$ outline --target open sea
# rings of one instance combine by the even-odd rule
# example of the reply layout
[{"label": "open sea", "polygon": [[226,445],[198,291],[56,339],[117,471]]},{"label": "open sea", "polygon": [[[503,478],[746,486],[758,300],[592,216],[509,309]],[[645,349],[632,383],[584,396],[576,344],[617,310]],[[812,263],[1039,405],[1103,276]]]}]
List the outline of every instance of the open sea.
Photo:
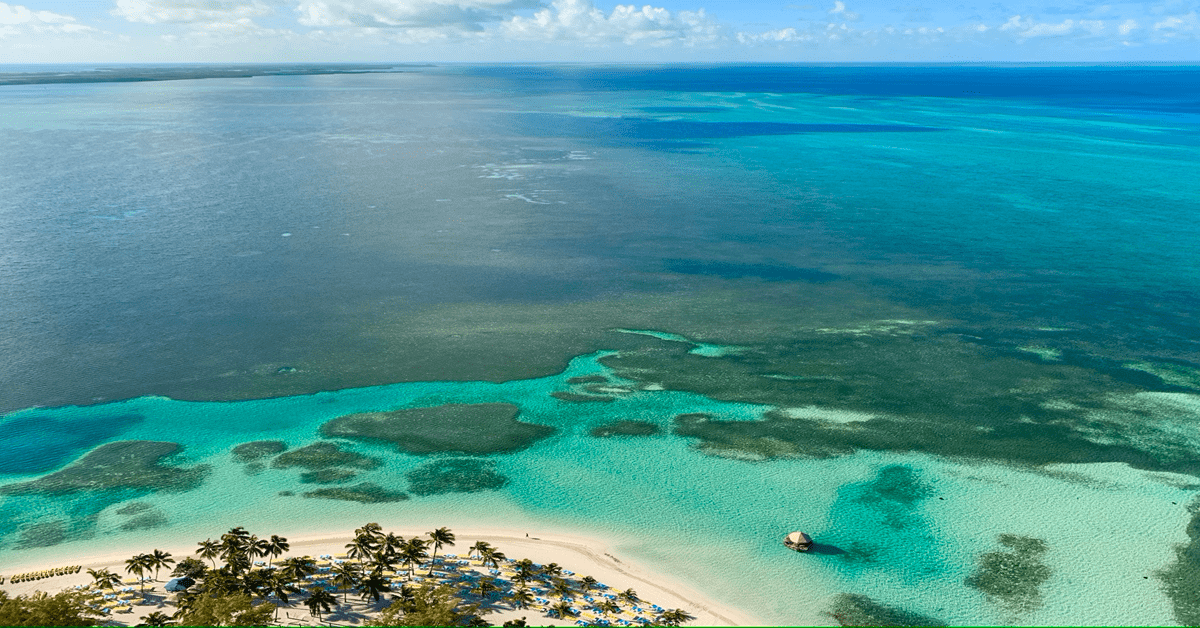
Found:
[{"label": "open sea", "polygon": [[[122,67],[0,66],[0,80],[40,72],[35,80],[0,82],[0,564],[95,554],[97,548],[216,536],[238,524],[262,535],[309,528],[345,530],[382,518],[583,530],[725,602],[774,623],[1197,625],[1200,609],[1200,67],[729,65],[699,66],[447,65],[324,74],[322,68],[231,78],[227,69],[192,66],[137,80],[89,80]],[[818,542],[808,555],[784,549],[783,535],[804,529]]]}]

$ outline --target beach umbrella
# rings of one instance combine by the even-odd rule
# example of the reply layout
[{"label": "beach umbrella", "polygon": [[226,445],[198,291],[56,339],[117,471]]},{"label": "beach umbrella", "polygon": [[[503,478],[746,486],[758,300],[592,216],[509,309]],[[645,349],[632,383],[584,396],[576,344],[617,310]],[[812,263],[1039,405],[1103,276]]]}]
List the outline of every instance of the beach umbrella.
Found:
[{"label": "beach umbrella", "polygon": [[169,592],[179,592],[186,591],[188,587],[192,586],[196,581],[189,577],[173,578],[164,586],[165,590]]}]

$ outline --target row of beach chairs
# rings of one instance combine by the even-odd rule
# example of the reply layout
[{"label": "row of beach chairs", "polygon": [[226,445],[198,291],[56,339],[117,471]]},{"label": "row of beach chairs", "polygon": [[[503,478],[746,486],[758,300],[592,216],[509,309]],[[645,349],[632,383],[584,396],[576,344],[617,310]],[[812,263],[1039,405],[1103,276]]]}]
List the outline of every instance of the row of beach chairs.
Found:
[{"label": "row of beach chairs", "polygon": [[[29,581],[40,580],[46,578],[77,573],[81,570],[81,566],[68,566],[23,573],[14,575],[9,580],[10,585]],[[4,584],[5,579],[4,576],[0,576],[0,584]]]}]

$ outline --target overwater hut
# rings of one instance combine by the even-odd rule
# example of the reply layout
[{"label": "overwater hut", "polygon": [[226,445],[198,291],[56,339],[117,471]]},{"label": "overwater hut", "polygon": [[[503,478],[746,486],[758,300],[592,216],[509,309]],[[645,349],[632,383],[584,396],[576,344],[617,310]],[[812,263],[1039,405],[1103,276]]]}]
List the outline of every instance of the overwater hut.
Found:
[{"label": "overwater hut", "polygon": [[800,531],[796,531],[787,535],[783,542],[785,546],[799,552],[807,552],[811,547],[813,542],[810,536],[804,532]]}]

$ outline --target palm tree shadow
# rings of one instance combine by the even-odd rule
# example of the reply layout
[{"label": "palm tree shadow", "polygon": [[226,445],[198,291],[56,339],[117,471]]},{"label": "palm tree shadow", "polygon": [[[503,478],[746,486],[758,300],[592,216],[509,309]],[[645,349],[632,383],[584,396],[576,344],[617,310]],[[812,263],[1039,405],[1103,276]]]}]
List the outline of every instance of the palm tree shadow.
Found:
[{"label": "palm tree shadow", "polygon": [[844,555],[848,553],[847,551],[833,545],[817,543],[813,543],[807,553],[811,554],[832,555]]}]

